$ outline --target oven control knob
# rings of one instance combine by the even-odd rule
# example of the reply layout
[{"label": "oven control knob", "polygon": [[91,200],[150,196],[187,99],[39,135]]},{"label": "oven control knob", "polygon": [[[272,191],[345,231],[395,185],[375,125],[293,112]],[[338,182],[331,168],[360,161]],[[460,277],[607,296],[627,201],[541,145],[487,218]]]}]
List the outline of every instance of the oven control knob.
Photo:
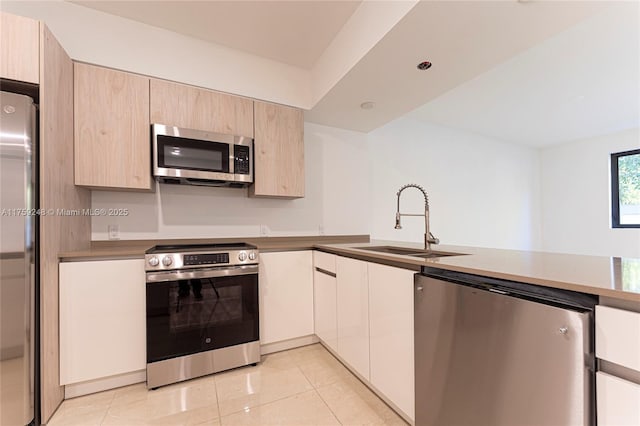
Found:
[{"label": "oven control knob", "polygon": [[173,262],[173,260],[171,256],[164,256],[162,260],[163,265],[166,266],[170,266]]},{"label": "oven control knob", "polygon": [[159,265],[159,261],[158,257],[154,256],[148,260],[149,265],[154,267]]},{"label": "oven control knob", "polygon": [[256,255],[255,252],[250,252],[248,256],[251,261],[255,260],[256,259]]},{"label": "oven control knob", "polygon": [[238,254],[238,258],[240,261],[244,261],[247,259],[247,255],[246,252],[243,251]]}]

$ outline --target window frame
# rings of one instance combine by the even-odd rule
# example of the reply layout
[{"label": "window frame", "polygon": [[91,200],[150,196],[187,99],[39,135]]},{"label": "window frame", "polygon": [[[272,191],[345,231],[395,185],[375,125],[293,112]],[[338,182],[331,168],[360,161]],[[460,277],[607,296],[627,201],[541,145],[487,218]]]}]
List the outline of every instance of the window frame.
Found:
[{"label": "window frame", "polygon": [[610,165],[611,172],[611,224],[612,228],[640,228],[640,224],[620,224],[619,197],[619,179],[618,158],[626,156],[640,154],[640,149],[635,149],[633,150],[626,151],[610,154],[611,167]]}]

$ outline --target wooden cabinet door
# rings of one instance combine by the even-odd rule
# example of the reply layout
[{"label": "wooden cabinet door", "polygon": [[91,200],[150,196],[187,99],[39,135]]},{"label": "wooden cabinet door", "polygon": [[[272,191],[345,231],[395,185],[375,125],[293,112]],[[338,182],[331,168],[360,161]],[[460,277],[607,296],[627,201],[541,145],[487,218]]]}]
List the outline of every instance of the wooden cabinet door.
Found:
[{"label": "wooden cabinet door", "polygon": [[303,111],[299,109],[259,101],[255,101],[254,105],[255,127],[254,152],[254,182],[249,191],[250,195],[255,196],[295,198],[304,197],[305,188]]},{"label": "wooden cabinet door", "polygon": [[414,271],[372,263],[368,263],[369,291],[370,345],[370,382],[408,416],[414,420],[414,366],[413,281]]},{"label": "wooden cabinet door", "polygon": [[151,79],[151,107],[150,118],[152,123],[213,132],[253,138],[253,100],[195,87],[162,80]]},{"label": "wooden cabinet door", "polygon": [[74,102],[75,184],[100,189],[150,190],[152,188],[149,113],[149,78],[128,73],[80,63],[74,63]]},{"label": "wooden cabinet door", "polygon": [[39,80],[39,22],[35,20],[6,13],[0,12],[0,77],[13,80],[38,84]]},{"label": "wooden cabinet door", "polygon": [[337,289],[337,340],[338,353],[344,360],[348,364],[366,380],[369,381],[369,308],[368,291],[367,262],[352,259],[340,256],[336,257]]},{"label": "wooden cabinet door", "polygon": [[146,307],[144,259],[130,259],[128,260],[72,262],[62,262],[59,267],[60,281],[60,383],[64,385],[109,377],[121,374],[135,372],[146,368]]},{"label": "wooden cabinet door", "polygon": [[312,254],[311,250],[294,252],[264,253],[260,254],[259,298],[260,302],[260,338],[261,344],[267,344],[314,334]]}]

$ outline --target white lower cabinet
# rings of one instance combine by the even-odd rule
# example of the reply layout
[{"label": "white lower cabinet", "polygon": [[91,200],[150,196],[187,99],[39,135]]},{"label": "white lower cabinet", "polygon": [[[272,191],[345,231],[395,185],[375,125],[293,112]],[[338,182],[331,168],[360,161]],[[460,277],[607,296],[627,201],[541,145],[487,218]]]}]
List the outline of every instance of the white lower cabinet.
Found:
[{"label": "white lower cabinet", "polygon": [[337,344],[337,281],[335,273],[335,255],[315,251],[314,254],[314,265],[316,269],[314,272],[314,322],[315,334],[329,347],[336,352],[338,351]]},{"label": "white lower cabinet", "polygon": [[145,276],[143,259],[124,260],[63,262],[59,266],[60,288],[59,300],[60,333],[60,384],[65,385],[88,381],[146,369],[146,353]]},{"label": "white lower cabinet", "polygon": [[596,375],[597,424],[600,426],[624,426],[622,425],[635,426],[640,425],[640,385],[599,371]]},{"label": "white lower cabinet", "polygon": [[336,260],[337,288],[337,349],[338,355],[365,379],[369,381],[369,314],[367,262],[338,256]]},{"label": "white lower cabinet", "polygon": [[598,305],[595,310],[596,326],[596,358],[603,359],[633,370],[640,371],[640,312],[635,312],[606,306]]},{"label": "white lower cabinet", "polygon": [[[640,372],[640,310],[633,311],[606,306],[598,305],[595,311],[595,335],[596,357],[603,360],[600,367],[606,369],[596,373],[596,390],[597,422],[598,426],[611,426],[640,425],[640,384],[636,383]],[[609,374],[609,363],[625,368],[612,368],[616,375]]]},{"label": "white lower cabinet", "polygon": [[414,316],[413,291],[414,271],[320,252],[315,252],[314,257],[314,275],[315,333],[329,348],[333,350],[351,370],[356,372],[373,388],[399,409],[406,419],[415,419],[414,375]]},{"label": "white lower cabinet", "polygon": [[377,264],[368,263],[370,340],[370,382],[401,410],[413,420],[415,417],[414,400],[414,322],[413,283],[414,271]]},{"label": "white lower cabinet", "polygon": [[314,335],[314,320],[313,305],[314,291],[312,261],[312,250],[302,251],[260,253],[260,269],[259,282],[260,336],[261,344],[267,344],[310,335]]}]

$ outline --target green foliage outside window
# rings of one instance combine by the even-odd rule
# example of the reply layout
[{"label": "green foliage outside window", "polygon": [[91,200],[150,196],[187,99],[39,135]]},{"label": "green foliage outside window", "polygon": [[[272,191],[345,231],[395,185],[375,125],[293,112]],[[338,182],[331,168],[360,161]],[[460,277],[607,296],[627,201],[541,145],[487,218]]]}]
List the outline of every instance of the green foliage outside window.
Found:
[{"label": "green foliage outside window", "polygon": [[635,154],[633,155],[629,155],[618,157],[619,195],[620,205],[640,205],[640,154]]}]

